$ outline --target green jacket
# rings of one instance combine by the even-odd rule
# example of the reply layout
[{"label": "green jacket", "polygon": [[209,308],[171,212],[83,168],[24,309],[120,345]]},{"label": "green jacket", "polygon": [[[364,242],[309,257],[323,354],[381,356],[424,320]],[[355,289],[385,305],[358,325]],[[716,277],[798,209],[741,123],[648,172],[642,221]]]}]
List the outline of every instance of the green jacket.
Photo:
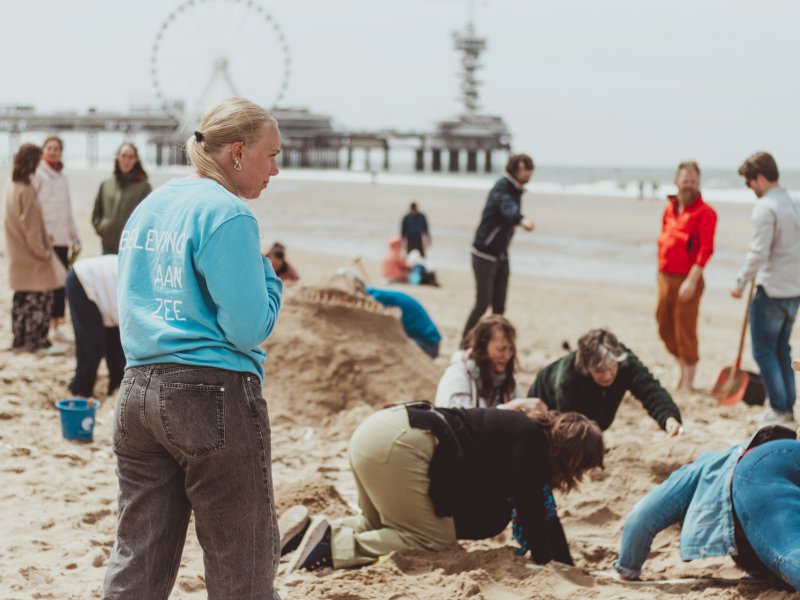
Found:
[{"label": "green jacket", "polygon": [[664,429],[666,421],[670,416],[681,422],[680,412],[669,394],[632,351],[626,347],[627,358],[619,367],[617,376],[611,386],[603,387],[596,384],[590,375],[583,375],[575,367],[576,352],[572,352],[542,369],[538,374],[528,393],[528,397],[537,397],[543,400],[549,408],[564,412],[579,412],[596,421],[603,430],[607,429],[612,423],[626,392],[631,392],[642,404],[652,418]]},{"label": "green jacket", "polygon": [[101,184],[96,197],[92,217],[92,222],[96,231],[101,239],[104,252],[117,253],[122,231],[128,219],[133,211],[138,205],[151,191],[151,187],[147,179],[120,184],[116,177],[112,177]]}]

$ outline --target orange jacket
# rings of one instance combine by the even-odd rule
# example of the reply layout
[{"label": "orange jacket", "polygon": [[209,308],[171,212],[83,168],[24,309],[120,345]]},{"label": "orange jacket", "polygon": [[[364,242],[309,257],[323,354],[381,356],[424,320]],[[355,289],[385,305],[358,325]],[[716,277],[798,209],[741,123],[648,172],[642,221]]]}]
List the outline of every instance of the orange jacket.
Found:
[{"label": "orange jacket", "polygon": [[668,196],[669,201],[664,211],[662,219],[662,230],[658,240],[659,271],[668,274],[687,275],[694,264],[704,267],[713,253],[717,217],[715,211],[702,200],[703,196],[699,195],[692,205],[679,213],[679,204],[676,196]]}]

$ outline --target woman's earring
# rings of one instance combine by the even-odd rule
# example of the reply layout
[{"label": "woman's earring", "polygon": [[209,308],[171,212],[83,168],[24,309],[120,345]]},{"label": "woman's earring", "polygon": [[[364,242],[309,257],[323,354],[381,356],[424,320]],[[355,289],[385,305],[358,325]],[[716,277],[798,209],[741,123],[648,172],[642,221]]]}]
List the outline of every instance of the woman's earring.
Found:
[{"label": "woman's earring", "polygon": [[236,171],[240,171],[242,170],[242,166],[239,158],[235,158],[234,161],[234,168]]}]

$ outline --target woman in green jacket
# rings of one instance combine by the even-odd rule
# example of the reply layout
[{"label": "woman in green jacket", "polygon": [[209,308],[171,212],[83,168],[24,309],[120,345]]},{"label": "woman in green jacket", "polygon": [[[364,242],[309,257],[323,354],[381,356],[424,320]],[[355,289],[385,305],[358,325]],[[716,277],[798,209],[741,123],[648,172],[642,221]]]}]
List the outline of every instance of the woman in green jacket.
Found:
[{"label": "woman in green jacket", "polygon": [[572,352],[543,368],[538,374],[528,393],[528,398],[538,398],[546,404],[548,409],[564,412],[579,412],[596,421],[603,431],[610,426],[627,391],[640,401],[651,417],[671,436],[679,435],[682,431],[680,411],[669,394],[632,351],[620,343],[614,334],[606,329],[592,329],[578,340],[578,351]]},{"label": "woman in green jacket", "polygon": [[119,147],[115,160],[114,176],[101,184],[95,201],[92,217],[92,222],[96,231],[101,238],[103,254],[117,254],[121,233],[128,219],[133,211],[152,189],[139,159],[137,148],[131,143],[125,142]]}]

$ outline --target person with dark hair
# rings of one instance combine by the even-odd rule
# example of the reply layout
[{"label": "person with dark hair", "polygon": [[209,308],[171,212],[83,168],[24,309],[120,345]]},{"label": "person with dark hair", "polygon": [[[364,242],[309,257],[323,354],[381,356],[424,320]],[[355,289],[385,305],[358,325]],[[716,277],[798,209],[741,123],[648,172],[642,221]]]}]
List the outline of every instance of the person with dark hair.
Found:
[{"label": "person with dark hair", "polygon": [[508,282],[510,275],[508,249],[516,227],[520,226],[527,231],[533,231],[534,225],[531,221],[523,216],[521,209],[521,198],[525,184],[531,180],[534,170],[533,158],[525,154],[513,154],[508,159],[504,176],[497,181],[488,196],[475,237],[472,248],[472,264],[476,287],[476,297],[475,304],[465,324],[462,337],[466,336],[484,314],[490,305],[494,314],[502,315],[505,310]]},{"label": "person with dark hair", "polygon": [[422,257],[425,257],[425,247],[430,244],[431,238],[427,221],[425,214],[420,212],[416,202],[412,202],[409,207],[409,211],[403,218],[401,224],[401,234],[405,247],[406,255],[414,250],[418,250]]},{"label": "person with dark hair", "polygon": [[781,426],[768,426],[757,432],[748,445],[740,444],[725,450],[704,452],[693,462],[678,469],[636,504],[626,519],[618,559],[614,565],[622,580],[635,580],[639,578],[654,538],[659,532],[673,525],[680,524],[680,556],[683,561],[730,555],[738,567],[752,576],[771,580],[780,587],[800,591],[800,545],[797,540],[800,529],[800,442],[796,441],[794,431]]},{"label": "person with dark hair", "polygon": [[14,291],[12,303],[12,349],[24,351],[46,350],[53,353],[63,352],[62,348],[52,345],[47,338],[52,314],[53,290],[63,287],[66,271],[56,257],[45,224],[40,204],[31,181],[42,155],[42,149],[32,144],[23,144],[13,158],[12,180],[5,189],[5,234],[10,288]]},{"label": "person with dark hair", "polygon": [[275,242],[267,253],[266,256],[271,262],[276,274],[284,283],[288,281],[298,281],[300,277],[298,273],[286,259],[286,247],[279,242]]},{"label": "person with dark hair", "polygon": [[618,341],[615,335],[606,329],[592,329],[578,340],[578,350],[571,352],[540,370],[528,393],[528,397],[540,399],[550,410],[579,412],[596,421],[603,430],[609,428],[626,393],[629,392],[640,401],[651,417],[671,436],[679,435],[683,431],[680,411],[669,394],[633,352]]},{"label": "person with dark hair", "polygon": [[348,454],[359,496],[361,515],[329,521],[320,515],[311,519],[288,569],[344,568],[366,565],[391,552],[407,550],[441,551],[459,539],[487,539],[504,531],[515,513],[522,545],[519,555],[528,554],[537,565],[553,560],[573,565],[566,537],[559,520],[552,490],[567,492],[575,488],[586,471],[603,467],[604,445],[600,427],[582,415],[549,413],[529,418],[519,412],[477,408],[468,410],[433,408],[425,402],[397,406],[377,412],[361,423],[351,437]]},{"label": "person with dark hair", "polygon": [[450,364],[438,384],[434,403],[437,407],[454,408],[493,407],[507,404],[521,397],[521,391],[515,379],[516,359],[516,330],[508,320],[499,315],[490,315],[481,319],[464,339],[462,345],[464,349],[453,353]]},{"label": "person with dark hair", "polygon": [[800,302],[800,202],[779,185],[779,171],[774,158],[766,152],[758,152],[745,160],[738,171],[758,199],[752,211],[753,234],[749,252],[731,295],[735,298],[741,298],[748,283],[755,278],[756,291],[749,309],[749,316],[753,356],[758,365],[769,402],[761,419],[766,423],[792,423],[796,392],[794,375],[791,366],[790,337]]},{"label": "person with dark hair", "polygon": [[703,271],[714,250],[714,240],[717,218],[715,211],[704,202],[700,190],[700,169],[695,161],[685,161],[678,166],[675,179],[678,194],[667,196],[668,202],[663,213],[661,233],[658,239],[658,299],[656,315],[660,336],[669,351],[678,362],[680,374],[676,389],[680,391],[692,391],[698,358],[697,324],[700,301],[704,288]]},{"label": "person with dark hair", "polygon": [[125,142],[119,148],[115,158],[114,176],[100,185],[95,201],[92,216],[92,223],[102,242],[102,250],[104,254],[114,254],[118,252],[121,233],[132,212],[152,190],[140,161],[137,148],[131,143]]},{"label": "person with dark hair", "polygon": [[105,359],[109,377],[106,393],[108,399],[120,385],[125,367],[125,358],[120,337],[117,297],[117,255],[105,255],[98,257],[85,258],[75,262],[67,276],[66,289],[72,324],[75,333],[76,371],[69,385],[70,394],[80,397],[89,398],[93,396],[100,361]]},{"label": "person with dark hair", "polygon": [[[46,229],[52,241],[54,252],[65,268],[69,268],[70,246],[74,255],[80,252],[78,233],[73,214],[67,180],[63,173],[63,165],[61,161],[63,150],[63,140],[57,136],[48,136],[42,145],[43,155],[32,180],[42,211]],[[60,328],[65,315],[65,288],[59,288],[54,291],[53,308],[49,336],[51,340],[61,342],[70,341]]]}]

